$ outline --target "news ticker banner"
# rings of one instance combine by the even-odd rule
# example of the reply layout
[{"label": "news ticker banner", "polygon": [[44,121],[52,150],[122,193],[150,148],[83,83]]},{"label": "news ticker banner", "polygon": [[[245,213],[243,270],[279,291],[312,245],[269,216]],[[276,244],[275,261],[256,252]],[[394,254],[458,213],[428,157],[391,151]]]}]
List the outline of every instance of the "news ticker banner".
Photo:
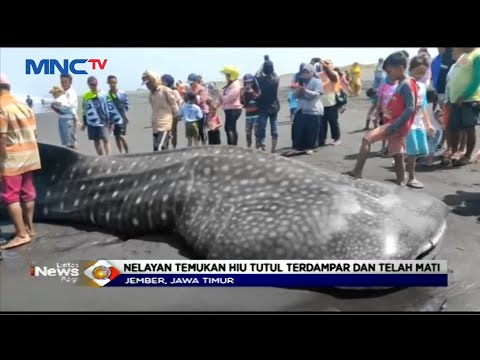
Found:
[{"label": "news ticker banner", "polygon": [[352,261],[275,260],[271,261],[253,260],[183,260],[94,260],[63,263],[57,263],[51,266],[31,265],[30,275],[35,278],[55,278],[61,282],[90,287],[261,287],[317,288],[324,287],[424,287],[448,285],[448,269],[446,260],[433,261],[421,260],[402,261],[398,260],[388,261],[377,260],[361,261]]}]

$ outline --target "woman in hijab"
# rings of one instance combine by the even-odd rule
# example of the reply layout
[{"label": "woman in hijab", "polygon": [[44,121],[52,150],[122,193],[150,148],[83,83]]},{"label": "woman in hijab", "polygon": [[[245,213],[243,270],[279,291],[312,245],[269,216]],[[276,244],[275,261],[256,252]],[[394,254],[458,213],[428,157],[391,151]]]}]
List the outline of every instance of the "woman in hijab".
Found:
[{"label": "woman in hijab", "polygon": [[350,73],[351,77],[351,81],[350,85],[352,90],[351,96],[358,96],[360,93],[362,87],[361,76],[361,71],[360,66],[358,62],[354,62],[351,68]]}]

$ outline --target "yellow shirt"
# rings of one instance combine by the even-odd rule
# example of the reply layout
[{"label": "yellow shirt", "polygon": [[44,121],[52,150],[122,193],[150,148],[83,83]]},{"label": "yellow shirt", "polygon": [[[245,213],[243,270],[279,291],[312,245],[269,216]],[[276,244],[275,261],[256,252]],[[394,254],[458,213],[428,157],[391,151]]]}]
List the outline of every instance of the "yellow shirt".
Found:
[{"label": "yellow shirt", "polygon": [[35,133],[36,127],[36,121],[35,116],[31,109],[16,99],[10,94],[0,95],[0,134],[6,135],[6,154],[0,154],[0,176],[14,176],[24,174],[24,173],[40,169],[41,167],[39,152]]}]

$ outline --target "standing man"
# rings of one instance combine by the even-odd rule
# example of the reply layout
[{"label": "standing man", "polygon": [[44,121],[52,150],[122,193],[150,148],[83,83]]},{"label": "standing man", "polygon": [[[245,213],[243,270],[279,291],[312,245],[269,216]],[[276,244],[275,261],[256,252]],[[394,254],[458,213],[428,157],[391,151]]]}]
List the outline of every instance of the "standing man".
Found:
[{"label": "standing man", "polygon": [[325,146],[329,124],[330,126],[331,136],[333,141],[333,145],[338,145],[341,143],[340,138],[340,128],[338,120],[337,92],[339,94],[341,87],[339,74],[333,70],[333,64],[331,60],[321,61],[322,71],[319,75],[323,85],[323,94],[321,98],[324,110],[324,113],[322,119],[322,125],[319,130],[318,142],[319,146]]},{"label": "standing man", "polygon": [[259,96],[257,99],[257,104],[259,112],[257,122],[255,129],[257,141],[257,145],[261,150],[265,151],[265,144],[267,120],[270,119],[270,127],[272,139],[271,152],[275,153],[278,136],[278,113],[280,109],[280,105],[278,97],[279,78],[275,75],[273,63],[269,60],[266,60],[263,65],[263,75],[261,75],[256,79],[260,90]]},{"label": "standing man", "polygon": [[29,96],[31,95],[27,95],[27,97],[26,102],[29,108],[32,108],[33,106],[33,99]]},{"label": "standing man", "polygon": [[457,48],[463,54],[459,57],[452,70],[451,77],[448,82],[446,97],[446,101],[450,108],[450,112],[447,132],[448,130],[449,144],[452,149],[452,154],[457,153],[462,130],[466,133],[466,152],[464,156],[457,160],[452,160],[453,166],[463,166],[469,164],[476,144],[476,136],[475,129],[479,122],[480,118],[480,48]]},{"label": "standing man", "polygon": [[34,113],[26,106],[11,95],[11,85],[5,76],[1,73],[0,78],[0,179],[0,200],[6,208],[15,228],[15,237],[8,243],[0,247],[3,250],[14,248],[31,242],[35,234],[33,227],[34,203],[36,196],[33,180],[33,172],[41,168],[39,152],[36,137],[36,121]]},{"label": "standing man", "polygon": [[106,79],[110,89],[107,96],[109,101],[108,105],[109,105],[110,116],[114,125],[114,129],[113,132],[119,152],[122,153],[122,148],[128,154],[128,145],[126,139],[126,135],[127,125],[129,121],[126,114],[129,108],[127,93],[117,88],[118,81],[116,76],[111,75]]},{"label": "standing man", "polygon": [[62,145],[73,149],[77,149],[76,142],[76,127],[81,125],[78,119],[77,113],[78,105],[78,97],[76,92],[72,86],[72,76],[69,74],[61,74],[60,79],[61,87],[63,88],[65,97],[62,106],[66,111],[62,111],[52,105],[51,106],[52,110],[58,114],[59,118],[59,132]]},{"label": "standing man", "polygon": [[[98,89],[98,81],[96,77],[90,76],[87,80],[90,91],[84,94],[83,101],[83,123],[82,130],[88,129],[88,136],[89,140],[93,140],[95,149],[98,155],[101,156],[105,153],[105,155],[109,155],[110,151],[109,135],[113,128],[113,124],[111,121],[109,114],[109,108],[107,94]],[[101,141],[103,144],[103,152]]]},{"label": "standing man", "polygon": [[147,70],[142,75],[142,81],[150,91],[149,100],[152,110],[151,120],[152,124],[153,140],[153,151],[164,150],[168,149],[169,133],[172,130],[173,118],[178,116],[179,110],[177,103],[170,89],[162,84],[160,76],[152,71]]}]

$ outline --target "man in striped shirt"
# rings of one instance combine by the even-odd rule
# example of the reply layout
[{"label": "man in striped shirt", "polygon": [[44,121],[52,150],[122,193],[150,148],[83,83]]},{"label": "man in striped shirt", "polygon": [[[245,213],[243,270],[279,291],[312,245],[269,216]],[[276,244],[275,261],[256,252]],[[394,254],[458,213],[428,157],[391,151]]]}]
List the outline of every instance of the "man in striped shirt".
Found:
[{"label": "man in striped shirt", "polygon": [[10,92],[10,84],[3,73],[0,77],[0,175],[1,179],[0,186],[0,199],[2,206],[6,207],[15,228],[15,237],[9,242],[0,248],[4,250],[9,249],[29,243],[34,236],[33,223],[34,203],[36,196],[33,180],[33,171],[41,169],[39,152],[36,137],[36,120],[32,110],[13,97]]}]

